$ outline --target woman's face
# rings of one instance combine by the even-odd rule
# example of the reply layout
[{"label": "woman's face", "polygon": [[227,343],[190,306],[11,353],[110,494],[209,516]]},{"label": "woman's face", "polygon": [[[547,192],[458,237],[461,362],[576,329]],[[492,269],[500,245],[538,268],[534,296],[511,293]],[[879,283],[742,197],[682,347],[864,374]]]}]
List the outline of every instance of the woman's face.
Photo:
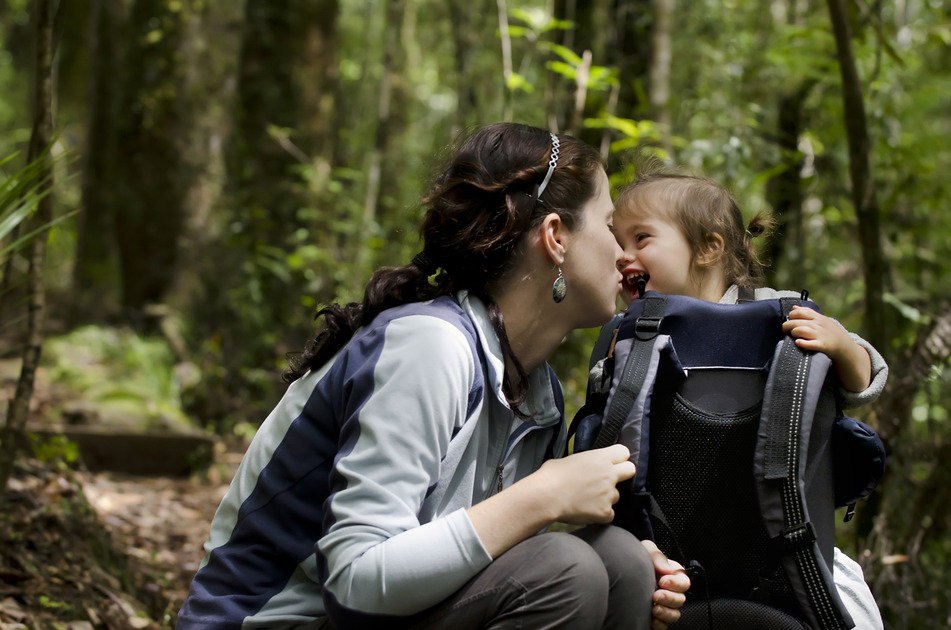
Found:
[{"label": "woman's face", "polygon": [[571,234],[571,241],[566,251],[563,272],[567,282],[567,296],[563,305],[570,305],[577,313],[578,328],[598,326],[608,321],[615,311],[617,295],[621,287],[622,276],[618,269],[618,262],[622,253],[613,233],[612,223],[614,210],[608,179],[602,168],[599,174],[598,190],[593,198],[587,202],[581,214],[581,221]]}]

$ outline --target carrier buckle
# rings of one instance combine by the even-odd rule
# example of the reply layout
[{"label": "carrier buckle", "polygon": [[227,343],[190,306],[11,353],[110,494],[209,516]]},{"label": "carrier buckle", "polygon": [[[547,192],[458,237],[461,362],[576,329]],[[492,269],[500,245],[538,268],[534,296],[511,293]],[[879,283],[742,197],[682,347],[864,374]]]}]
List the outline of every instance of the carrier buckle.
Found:
[{"label": "carrier buckle", "polygon": [[810,545],[817,539],[811,521],[806,521],[801,523],[790,526],[782,530],[781,536],[787,547],[798,547]]},{"label": "carrier buckle", "polygon": [[856,502],[851,502],[853,503],[848,504],[846,512],[842,521],[846,523],[851,521],[855,514],[856,508]]},{"label": "carrier buckle", "polygon": [[658,317],[642,316],[635,321],[634,332],[636,338],[642,341],[649,341],[659,335],[661,323],[664,317]]}]

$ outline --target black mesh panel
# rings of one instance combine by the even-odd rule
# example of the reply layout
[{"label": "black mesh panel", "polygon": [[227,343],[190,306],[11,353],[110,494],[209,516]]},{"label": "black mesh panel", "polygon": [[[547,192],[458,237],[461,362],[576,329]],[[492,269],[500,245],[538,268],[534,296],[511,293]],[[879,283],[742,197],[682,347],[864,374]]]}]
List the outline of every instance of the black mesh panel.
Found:
[{"label": "black mesh panel", "polygon": [[781,611],[750,601],[731,599],[716,599],[709,602],[709,611],[707,601],[688,603],[682,610],[681,620],[669,626],[676,630],[698,630],[711,628],[709,620],[712,613],[713,620],[712,629],[725,630],[808,630],[807,626],[800,621]]},{"label": "black mesh panel", "polygon": [[[761,521],[752,470],[752,464],[761,404],[735,414],[709,414],[693,407],[679,396],[657,392],[651,413],[650,460],[647,484],[665,515],[686,559],[700,561],[712,596],[748,597],[756,585],[758,572],[765,566],[767,535]],[[659,546],[670,554],[675,550],[668,532],[655,523],[655,533]]]}]

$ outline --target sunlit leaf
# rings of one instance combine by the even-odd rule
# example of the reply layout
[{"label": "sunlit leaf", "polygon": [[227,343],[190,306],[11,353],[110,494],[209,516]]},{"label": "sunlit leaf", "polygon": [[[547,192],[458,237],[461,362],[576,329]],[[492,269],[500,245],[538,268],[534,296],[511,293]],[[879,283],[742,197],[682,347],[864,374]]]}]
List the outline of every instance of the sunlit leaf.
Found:
[{"label": "sunlit leaf", "polygon": [[579,66],[582,62],[582,57],[570,49],[564,46],[550,42],[543,42],[540,46],[544,49],[554,53],[560,57],[564,61],[572,66]]},{"label": "sunlit leaf", "polygon": [[571,81],[575,81],[577,76],[576,68],[566,63],[555,61],[550,61],[546,63],[546,68],[571,80]]},{"label": "sunlit leaf", "polygon": [[507,79],[506,84],[509,90],[513,91],[517,91],[519,90],[530,94],[534,92],[534,86],[530,83],[521,75],[517,73],[512,73]]},{"label": "sunlit leaf", "polygon": [[893,293],[889,292],[885,292],[882,297],[885,302],[893,307],[905,318],[914,323],[921,323],[925,318],[918,309],[906,303]]}]

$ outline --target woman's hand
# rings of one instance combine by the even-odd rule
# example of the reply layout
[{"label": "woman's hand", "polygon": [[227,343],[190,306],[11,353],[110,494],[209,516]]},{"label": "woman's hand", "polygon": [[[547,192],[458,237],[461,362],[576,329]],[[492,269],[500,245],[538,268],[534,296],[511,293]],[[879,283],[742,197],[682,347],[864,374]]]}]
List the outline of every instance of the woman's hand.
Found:
[{"label": "woman's hand", "polygon": [[635,476],[635,465],[629,461],[630,453],[628,448],[619,443],[611,446],[575,454],[560,459],[548,460],[534,475],[544,478],[548,494],[556,512],[553,520],[576,525],[611,522],[614,517],[613,505],[620,499],[616,484]]},{"label": "woman's hand", "polygon": [[868,388],[871,380],[871,361],[867,351],[856,344],[846,330],[836,321],[809,308],[798,306],[792,309],[786,322],[782,324],[783,331],[791,334],[796,340],[796,345],[804,349],[824,353],[831,359],[843,388],[852,392],[860,392]]},{"label": "woman's hand", "polygon": [[684,604],[686,599],[684,594],[690,588],[690,580],[682,566],[678,563],[667,558],[658,548],[653,541],[642,541],[652,559],[657,579],[657,589],[653,595],[654,604],[652,611],[651,630],[665,630],[669,624],[678,621],[681,615],[680,609]]},{"label": "woman's hand", "polygon": [[538,470],[499,493],[469,508],[467,512],[476,531],[490,555],[495,558],[512,546],[555,521],[577,524],[608,523],[614,518],[613,505],[620,499],[616,484],[635,475],[635,465],[627,459],[631,453],[622,444],[546,461]]}]

